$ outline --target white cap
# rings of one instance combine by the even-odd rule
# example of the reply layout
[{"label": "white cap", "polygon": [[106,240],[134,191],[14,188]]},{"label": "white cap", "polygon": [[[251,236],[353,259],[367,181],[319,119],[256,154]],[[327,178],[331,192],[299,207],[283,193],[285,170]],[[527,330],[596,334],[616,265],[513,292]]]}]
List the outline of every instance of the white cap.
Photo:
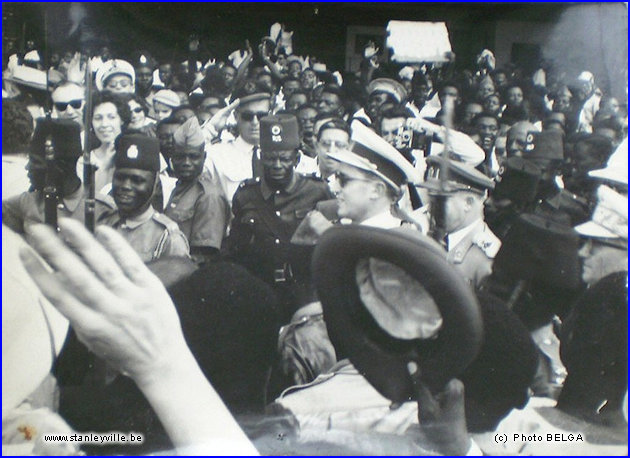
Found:
[{"label": "white cap", "polygon": [[127,61],[119,59],[111,59],[100,66],[96,72],[95,79],[96,86],[99,91],[103,91],[105,80],[116,74],[123,74],[129,76],[131,79],[132,87],[135,83],[135,72],[133,66]]},{"label": "white cap", "polygon": [[36,62],[40,62],[41,60],[39,53],[37,50],[32,50],[24,55],[24,60],[27,61]]},{"label": "white cap", "polygon": [[167,89],[162,89],[156,93],[153,99],[153,102],[158,102],[172,108],[176,108],[181,105],[181,101],[178,95],[174,91]]},{"label": "white cap", "polygon": [[610,157],[605,168],[593,170],[589,172],[589,176],[595,178],[622,184],[628,186],[628,141],[626,137],[619,145]]},{"label": "white cap", "polygon": [[598,202],[590,221],[579,225],[574,228],[577,232],[586,237],[603,238],[622,239],[627,241],[628,235],[628,199],[607,186],[601,185],[597,191]]}]

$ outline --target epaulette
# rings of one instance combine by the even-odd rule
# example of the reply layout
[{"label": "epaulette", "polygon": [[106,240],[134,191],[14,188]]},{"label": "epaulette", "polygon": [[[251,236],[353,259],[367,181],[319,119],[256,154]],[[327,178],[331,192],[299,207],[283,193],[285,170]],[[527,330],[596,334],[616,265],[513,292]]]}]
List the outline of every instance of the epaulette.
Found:
[{"label": "epaulette", "polygon": [[311,173],[299,173],[300,176],[304,178],[311,179],[315,181],[322,182],[324,182],[323,178],[320,176],[315,172]]},{"label": "epaulette", "polygon": [[501,242],[499,238],[487,228],[485,229],[487,230],[476,233],[472,239],[472,243],[479,247],[484,253],[488,258],[493,259],[498,252],[501,246]]},{"label": "epaulette", "polygon": [[249,186],[256,185],[260,183],[260,177],[256,177],[254,178],[246,179],[239,184],[239,188],[241,188]]},{"label": "epaulette", "polygon": [[108,194],[97,193],[96,195],[95,193],[95,201],[100,203],[111,209],[116,209],[117,207],[113,198],[113,197]]},{"label": "epaulette", "polygon": [[155,221],[162,225],[170,232],[180,229],[179,228],[178,224],[167,216],[162,213],[154,212],[152,218]]}]

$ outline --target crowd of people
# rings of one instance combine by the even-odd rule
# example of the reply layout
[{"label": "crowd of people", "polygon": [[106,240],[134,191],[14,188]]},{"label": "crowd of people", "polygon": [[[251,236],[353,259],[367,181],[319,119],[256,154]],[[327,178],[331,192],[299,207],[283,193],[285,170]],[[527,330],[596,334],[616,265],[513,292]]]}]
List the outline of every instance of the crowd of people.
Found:
[{"label": "crowd of people", "polygon": [[[179,452],[210,454],[541,454],[567,451],[627,455],[627,104],[602,91],[589,70],[565,78],[549,62],[532,72],[508,63],[499,68],[491,51],[483,49],[469,69],[451,52],[440,62],[394,64],[371,42],[365,46],[359,72],[341,72],[291,46],[291,34],[278,24],[258,44],[209,61],[193,35],[181,61],[157,61],[149,50],[123,51],[134,58],[124,60],[106,46],[91,54],[77,48],[45,57],[32,41],[3,64],[3,453],[136,454],[176,448]],[[43,441],[44,433],[131,431],[144,435],[143,444],[51,444]],[[497,435],[518,433],[578,433],[581,440],[560,444],[496,439]],[[25,369],[24,357],[35,362]]]}]

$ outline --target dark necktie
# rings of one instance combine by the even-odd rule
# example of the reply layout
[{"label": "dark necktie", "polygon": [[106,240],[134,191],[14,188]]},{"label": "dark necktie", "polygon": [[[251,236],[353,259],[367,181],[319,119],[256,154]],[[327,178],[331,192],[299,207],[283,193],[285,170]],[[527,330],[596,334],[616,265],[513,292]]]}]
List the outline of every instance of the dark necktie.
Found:
[{"label": "dark necktie", "polygon": [[252,177],[256,178],[257,177],[262,177],[263,173],[263,171],[261,161],[259,158],[259,152],[260,150],[258,146],[254,146],[252,150]]}]

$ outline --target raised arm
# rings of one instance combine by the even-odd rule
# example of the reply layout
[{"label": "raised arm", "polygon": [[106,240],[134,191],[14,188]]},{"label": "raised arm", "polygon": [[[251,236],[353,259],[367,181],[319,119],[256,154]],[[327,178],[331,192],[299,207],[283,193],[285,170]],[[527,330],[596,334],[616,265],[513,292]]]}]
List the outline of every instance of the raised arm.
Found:
[{"label": "raised arm", "polygon": [[237,454],[256,455],[257,451],[240,428],[216,392],[204,376],[186,344],[175,307],[159,279],[152,274],[125,240],[113,229],[101,226],[96,229],[96,240],[79,222],[61,218],[59,236],[51,229],[42,225],[34,226],[31,233],[34,249],[52,266],[53,272],[28,250],[21,251],[20,255],[27,270],[43,293],[71,323],[81,341],[95,354],[105,359],[123,373],[134,380],[154,409],[175,446],[188,454]]}]

